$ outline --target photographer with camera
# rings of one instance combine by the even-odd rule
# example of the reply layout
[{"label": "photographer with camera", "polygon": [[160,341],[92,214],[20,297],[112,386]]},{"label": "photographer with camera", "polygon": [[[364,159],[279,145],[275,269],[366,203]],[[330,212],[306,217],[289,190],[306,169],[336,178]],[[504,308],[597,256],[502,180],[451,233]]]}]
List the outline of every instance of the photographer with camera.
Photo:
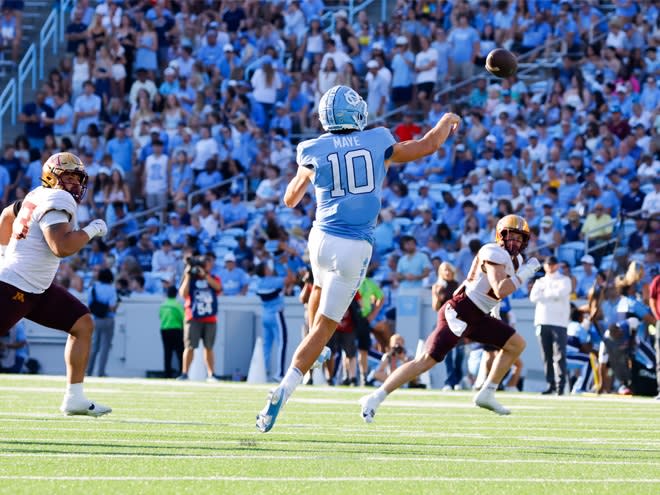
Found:
[{"label": "photographer with camera", "polygon": [[409,361],[411,359],[406,352],[404,338],[399,334],[394,334],[390,337],[389,350],[382,355],[381,361],[378,367],[370,373],[367,379],[367,384],[372,386],[378,384],[375,382],[384,382],[393,371],[402,364]]},{"label": "photographer with camera", "polygon": [[186,265],[181,283],[179,287],[179,294],[184,300],[185,317],[184,332],[184,351],[183,356],[182,373],[177,379],[184,380],[188,379],[188,372],[193,359],[194,353],[201,339],[204,345],[204,359],[207,369],[207,381],[217,381],[214,371],[214,354],[213,350],[217,329],[218,296],[222,293],[222,286],[220,278],[212,275],[213,259],[208,256],[193,256],[186,259]]}]

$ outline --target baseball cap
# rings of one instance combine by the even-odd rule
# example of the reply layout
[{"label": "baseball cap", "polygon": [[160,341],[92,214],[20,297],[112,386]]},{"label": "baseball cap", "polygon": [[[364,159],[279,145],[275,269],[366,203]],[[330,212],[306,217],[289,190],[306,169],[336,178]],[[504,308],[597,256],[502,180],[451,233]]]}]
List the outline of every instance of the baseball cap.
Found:
[{"label": "baseball cap", "polygon": [[375,60],[370,60],[367,64],[367,68],[370,69],[375,69],[379,68],[379,65],[377,61]]},{"label": "baseball cap", "polygon": [[594,258],[591,255],[587,254],[586,254],[579,260],[583,263],[594,264],[595,262]]},{"label": "baseball cap", "polygon": [[549,256],[545,259],[545,263],[549,265],[553,265],[558,263],[558,259],[554,256]]},{"label": "baseball cap", "polygon": [[236,258],[233,252],[227,252],[224,257],[224,262],[235,262],[236,260]]},{"label": "baseball cap", "polygon": [[380,42],[374,42],[372,46],[372,50],[378,50],[383,51],[383,44]]},{"label": "baseball cap", "polygon": [[425,180],[419,181],[418,188],[426,187],[424,188],[429,188],[429,182]]},{"label": "baseball cap", "polygon": [[224,52],[233,52],[234,50],[233,45],[229,43],[225,43],[227,44],[224,44],[223,49]]},{"label": "baseball cap", "polygon": [[396,45],[406,45],[408,42],[407,38],[404,36],[398,36],[396,39]]},{"label": "baseball cap", "polygon": [[176,73],[175,69],[171,68],[172,67],[167,67],[164,71],[164,75],[167,76],[172,76],[176,74]]},{"label": "baseball cap", "polygon": [[485,141],[495,142],[497,141],[496,137],[494,135],[490,134],[485,138],[487,140]]},{"label": "baseball cap", "polygon": [[578,151],[574,151],[570,153],[569,158],[574,159],[572,158],[576,158],[578,159],[582,158],[582,154]]},{"label": "baseball cap", "polygon": [[456,151],[458,152],[462,152],[466,150],[466,149],[465,145],[461,144],[458,144],[456,147]]},{"label": "baseball cap", "polygon": [[159,226],[160,223],[156,218],[152,217],[145,222],[145,226],[150,227],[155,226]]},{"label": "baseball cap", "polygon": [[528,135],[529,138],[538,138],[538,132],[534,131],[531,131]]},{"label": "baseball cap", "polygon": [[511,96],[511,91],[507,89],[501,91],[501,96]]},{"label": "baseball cap", "polygon": [[541,223],[540,221],[541,226],[548,226],[548,227],[553,225],[553,221],[552,217],[548,216],[544,216],[543,218],[542,216]]}]

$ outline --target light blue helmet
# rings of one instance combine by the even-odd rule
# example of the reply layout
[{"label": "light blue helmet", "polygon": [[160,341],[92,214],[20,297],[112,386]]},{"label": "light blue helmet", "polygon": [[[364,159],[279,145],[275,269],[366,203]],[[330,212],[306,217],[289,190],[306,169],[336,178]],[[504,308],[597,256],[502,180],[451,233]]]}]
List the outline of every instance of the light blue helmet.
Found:
[{"label": "light blue helmet", "polygon": [[350,87],[339,85],[331,88],[320,99],[318,112],[320,121],[324,130],[328,132],[342,130],[363,130],[367,123],[368,112],[366,103],[360,95]]}]

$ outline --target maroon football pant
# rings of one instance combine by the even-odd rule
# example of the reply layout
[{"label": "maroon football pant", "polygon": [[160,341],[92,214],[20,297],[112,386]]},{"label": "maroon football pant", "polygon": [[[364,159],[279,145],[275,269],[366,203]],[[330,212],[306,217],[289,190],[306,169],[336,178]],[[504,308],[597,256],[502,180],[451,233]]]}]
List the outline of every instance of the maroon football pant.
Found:
[{"label": "maroon football pant", "polygon": [[54,283],[44,292],[40,294],[25,292],[7,283],[0,281],[0,336],[7,335],[10,329],[19,321],[24,318],[47,327],[69,332],[78,319],[90,311],[87,307],[63,287]]},{"label": "maroon football pant", "polygon": [[[462,291],[445,303],[439,310],[436,327],[426,340],[426,352],[436,361],[441,362],[449,351],[456,346],[461,337],[498,348],[502,348],[508,340],[515,332],[513,328],[500,320],[486,314],[481,310]],[[456,312],[456,318],[465,324],[465,328],[460,336],[456,335],[451,329],[445,315],[446,305],[453,307]]]}]

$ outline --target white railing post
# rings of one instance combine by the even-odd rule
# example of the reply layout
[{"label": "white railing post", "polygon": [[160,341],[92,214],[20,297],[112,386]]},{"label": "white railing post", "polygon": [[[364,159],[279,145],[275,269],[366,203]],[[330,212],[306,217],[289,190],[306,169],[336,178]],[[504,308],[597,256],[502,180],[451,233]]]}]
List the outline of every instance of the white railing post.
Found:
[{"label": "white railing post", "polygon": [[3,136],[3,125],[4,117],[8,109],[11,109],[11,119],[10,123],[15,126],[16,122],[16,117],[17,111],[16,106],[17,102],[16,93],[16,78],[11,78],[0,95],[0,136]]},{"label": "white railing post", "polygon": [[44,55],[46,44],[51,41],[52,44],[52,54],[56,55],[58,51],[58,45],[56,36],[57,34],[57,11],[53,10],[44,23],[40,31],[39,40],[39,78],[44,79]]},{"label": "white railing post", "polygon": [[31,73],[31,88],[33,91],[36,87],[36,46],[32,43],[18,66],[17,81],[17,106],[21,109],[23,105],[24,83],[25,81]]},{"label": "white railing post", "polygon": [[72,9],[72,0],[61,0],[59,8],[59,24],[58,37],[60,43],[64,42],[66,29],[66,20],[69,13]]}]

